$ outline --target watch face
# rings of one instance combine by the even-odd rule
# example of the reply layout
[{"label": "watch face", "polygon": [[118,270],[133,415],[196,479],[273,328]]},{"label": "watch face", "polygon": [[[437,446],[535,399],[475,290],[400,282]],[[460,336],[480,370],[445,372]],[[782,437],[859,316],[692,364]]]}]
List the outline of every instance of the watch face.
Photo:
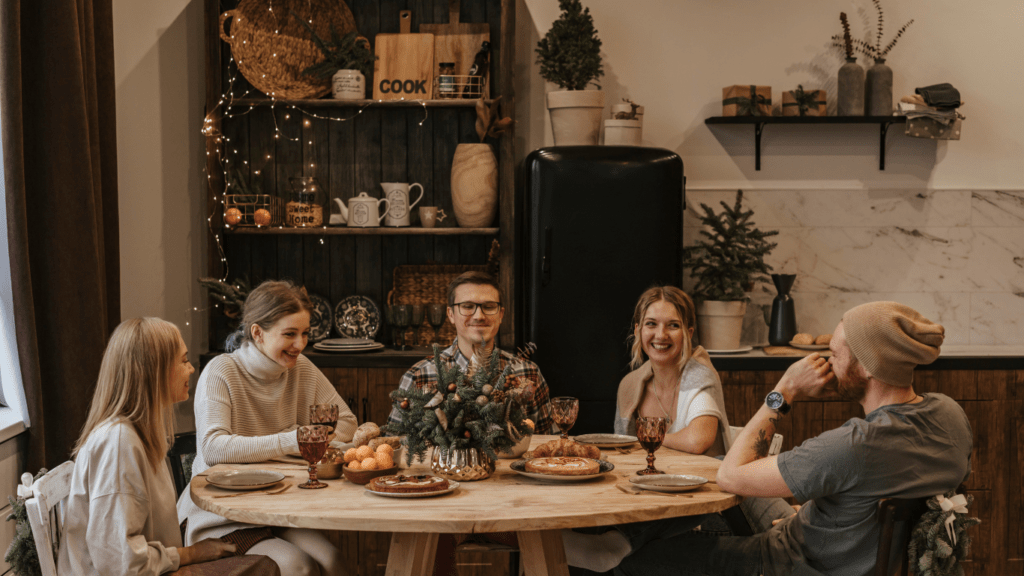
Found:
[{"label": "watch face", "polygon": [[767,396],[765,401],[767,406],[772,409],[777,410],[782,406],[784,402],[784,398],[782,394],[775,391],[771,391]]}]

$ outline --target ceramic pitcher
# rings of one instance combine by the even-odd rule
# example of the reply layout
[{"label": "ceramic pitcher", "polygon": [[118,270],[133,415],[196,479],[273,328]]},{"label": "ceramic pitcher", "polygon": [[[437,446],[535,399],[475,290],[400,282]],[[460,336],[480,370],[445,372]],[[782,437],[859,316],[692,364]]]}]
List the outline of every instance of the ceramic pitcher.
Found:
[{"label": "ceramic pitcher", "polygon": [[[400,227],[409,226],[411,209],[423,198],[424,191],[421,184],[395,183],[386,182],[381,184],[385,197],[390,203],[384,222],[384,226]],[[410,203],[410,190],[419,186],[420,193],[416,200]]]}]

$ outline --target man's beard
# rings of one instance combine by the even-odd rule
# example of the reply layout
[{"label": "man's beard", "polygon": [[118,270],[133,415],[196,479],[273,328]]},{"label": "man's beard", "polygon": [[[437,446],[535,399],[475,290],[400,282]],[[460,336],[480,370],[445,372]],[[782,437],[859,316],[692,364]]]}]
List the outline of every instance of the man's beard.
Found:
[{"label": "man's beard", "polygon": [[855,365],[851,365],[844,379],[837,376],[837,386],[836,390],[838,395],[845,400],[858,402],[864,398],[869,380],[869,378],[860,374]]}]

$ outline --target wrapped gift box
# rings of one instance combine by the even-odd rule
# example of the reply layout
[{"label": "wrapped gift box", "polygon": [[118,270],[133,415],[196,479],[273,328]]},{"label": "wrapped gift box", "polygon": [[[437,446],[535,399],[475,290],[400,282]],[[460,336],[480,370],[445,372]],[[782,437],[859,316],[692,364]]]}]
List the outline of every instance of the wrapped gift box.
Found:
[{"label": "wrapped gift box", "polygon": [[[804,115],[805,116],[826,116],[826,103],[827,105],[826,90],[805,90],[804,93],[813,96],[815,105],[809,106]],[[800,116],[799,105],[795,90],[782,92],[782,116]]]},{"label": "wrapped gift box", "polygon": [[[741,85],[734,85],[723,88],[723,116],[750,116],[755,115],[772,116],[772,92],[770,86]],[[756,104],[756,108],[759,114],[755,114],[750,103],[753,94]]]}]

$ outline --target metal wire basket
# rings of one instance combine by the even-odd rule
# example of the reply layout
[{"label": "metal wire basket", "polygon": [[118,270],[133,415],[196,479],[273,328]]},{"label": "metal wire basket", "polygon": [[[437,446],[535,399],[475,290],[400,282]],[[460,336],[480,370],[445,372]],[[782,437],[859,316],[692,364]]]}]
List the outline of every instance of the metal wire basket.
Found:
[{"label": "metal wire basket", "polygon": [[[283,225],[285,217],[285,203],[283,199],[269,194],[226,194],[224,206],[225,210],[225,226],[232,227],[279,226]],[[231,209],[237,209],[240,213],[240,220],[234,224],[228,224],[227,215]],[[260,214],[257,218],[257,211],[266,210],[269,214],[269,223],[266,222],[266,215]]]}]

